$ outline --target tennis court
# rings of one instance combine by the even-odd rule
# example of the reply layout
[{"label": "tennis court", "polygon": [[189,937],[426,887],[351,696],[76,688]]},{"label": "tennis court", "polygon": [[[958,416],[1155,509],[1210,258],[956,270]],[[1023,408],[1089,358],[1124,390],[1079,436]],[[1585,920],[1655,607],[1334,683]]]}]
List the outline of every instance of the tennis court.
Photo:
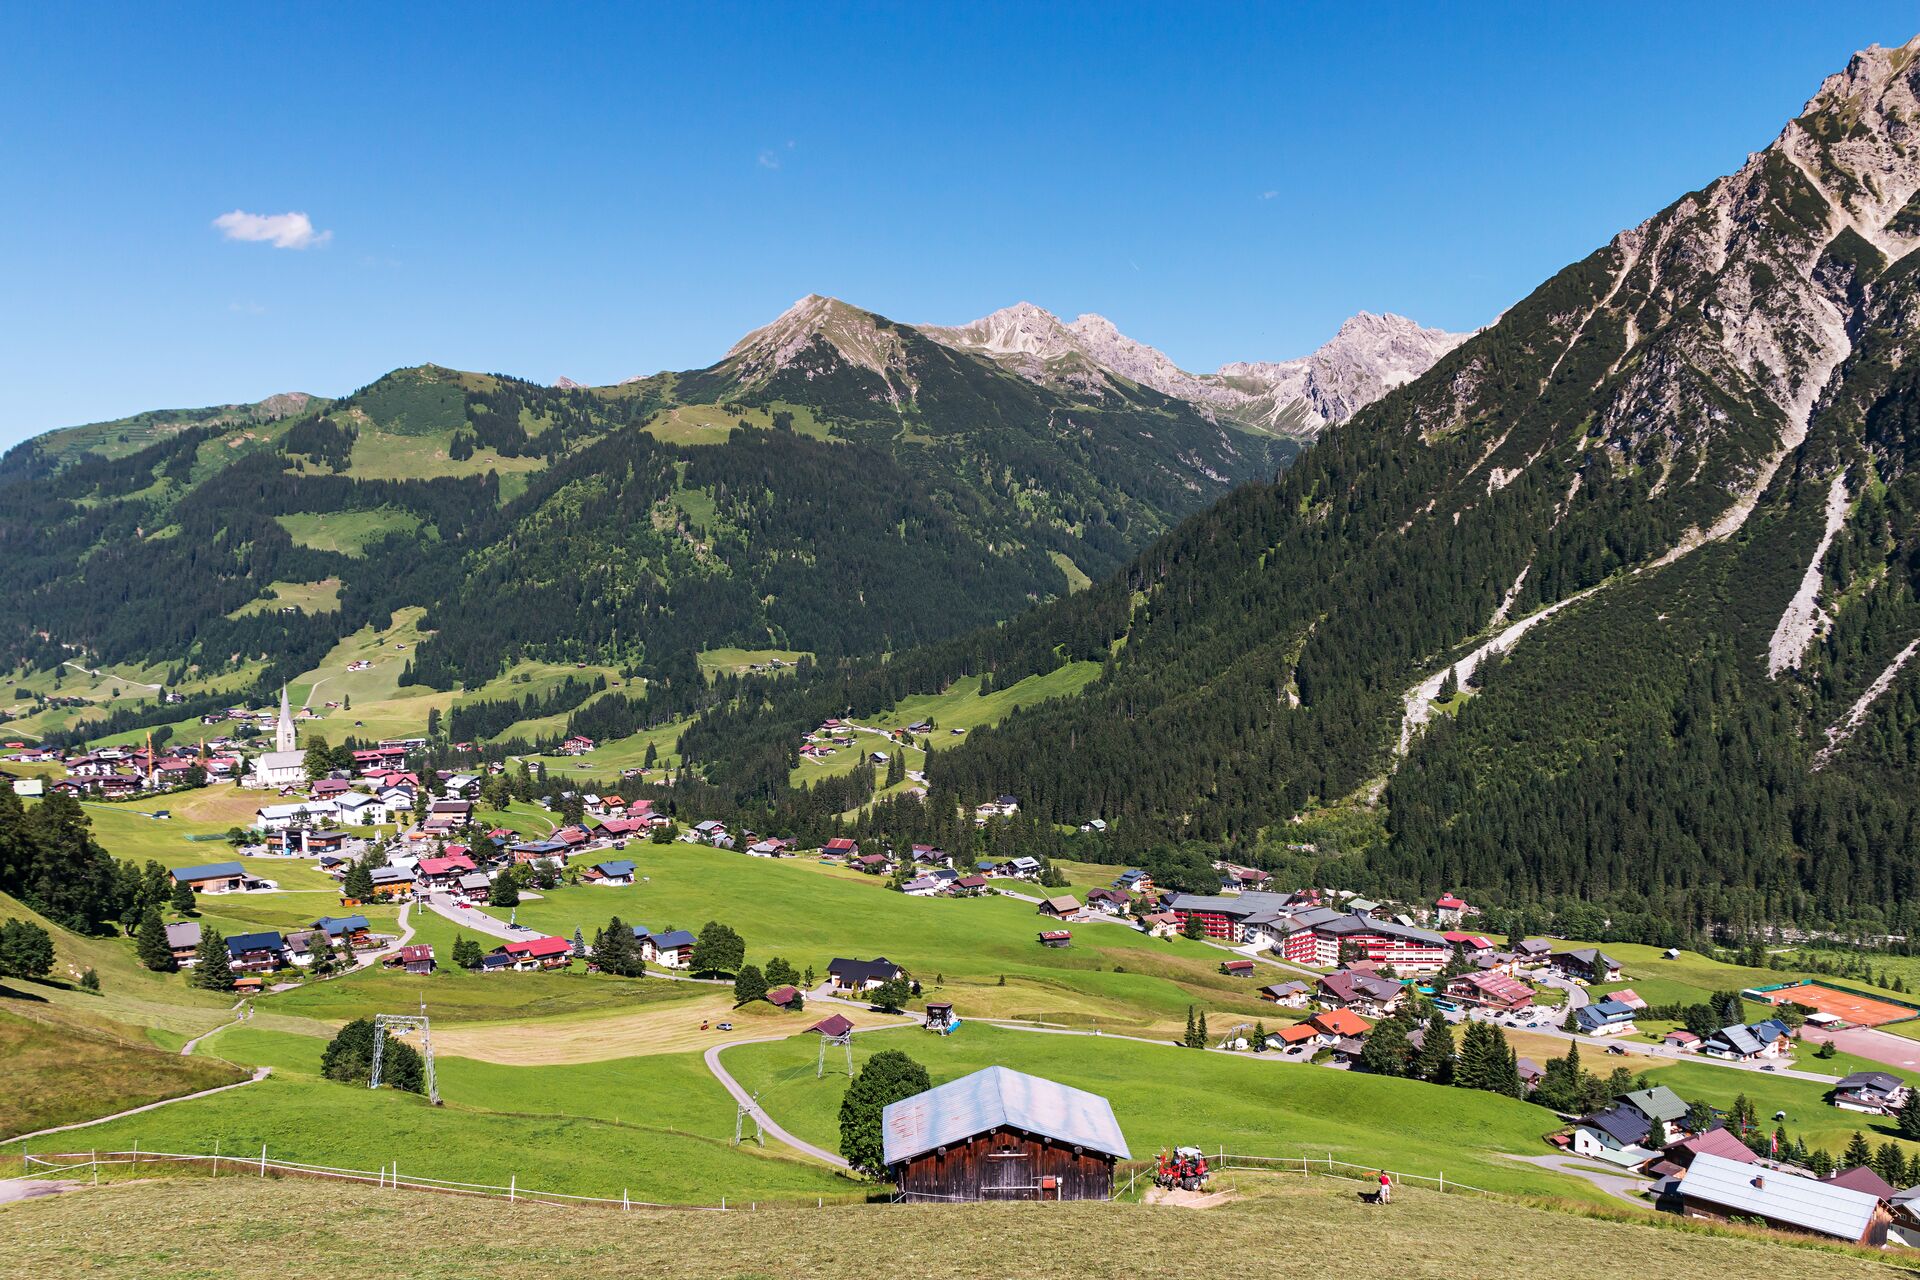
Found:
[{"label": "tennis court", "polygon": [[1768,992],[1768,996],[1775,1004],[1789,1002],[1810,1011],[1831,1013],[1855,1025],[1871,1027],[1915,1017],[1920,1010],[1813,983],[1804,983]]}]

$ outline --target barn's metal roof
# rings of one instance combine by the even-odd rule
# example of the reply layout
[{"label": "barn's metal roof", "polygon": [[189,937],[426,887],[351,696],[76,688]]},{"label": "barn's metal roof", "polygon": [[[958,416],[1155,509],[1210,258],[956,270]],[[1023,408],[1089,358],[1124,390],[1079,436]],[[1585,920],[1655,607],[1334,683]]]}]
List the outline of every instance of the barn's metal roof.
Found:
[{"label": "barn's metal roof", "polygon": [[885,1107],[883,1115],[884,1159],[890,1165],[1004,1125],[1127,1160],[1131,1155],[1108,1100],[1101,1096],[995,1065]]},{"label": "barn's metal roof", "polygon": [[1707,1153],[1696,1155],[1678,1189],[1684,1197],[1732,1212],[1755,1216],[1848,1241],[1862,1240],[1879,1203],[1875,1195],[1799,1176],[1762,1169]]}]

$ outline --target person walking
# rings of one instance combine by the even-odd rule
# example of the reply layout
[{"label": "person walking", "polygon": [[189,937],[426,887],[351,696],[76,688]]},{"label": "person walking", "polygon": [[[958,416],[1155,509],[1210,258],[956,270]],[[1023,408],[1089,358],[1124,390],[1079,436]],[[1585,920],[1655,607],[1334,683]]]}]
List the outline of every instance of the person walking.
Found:
[{"label": "person walking", "polygon": [[1382,1169],[1378,1175],[1378,1188],[1377,1203],[1384,1205],[1391,1203],[1392,1179],[1386,1170]]}]

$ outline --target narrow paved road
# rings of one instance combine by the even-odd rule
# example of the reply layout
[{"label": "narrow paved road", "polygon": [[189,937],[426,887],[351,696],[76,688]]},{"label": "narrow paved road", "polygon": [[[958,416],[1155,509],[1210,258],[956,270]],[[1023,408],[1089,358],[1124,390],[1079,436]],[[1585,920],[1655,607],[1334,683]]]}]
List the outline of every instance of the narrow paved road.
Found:
[{"label": "narrow paved road", "polygon": [[1872,1028],[1855,1027],[1834,1031],[1820,1031],[1809,1025],[1801,1029],[1802,1040],[1815,1043],[1832,1042],[1842,1051],[1889,1066],[1908,1071],[1920,1072],[1920,1042]]},{"label": "narrow paved road", "polygon": [[255,1084],[271,1075],[271,1067],[257,1067],[250,1079],[174,1097],[81,1122],[51,1127],[5,1139],[0,1146],[48,1135],[91,1127],[178,1103],[206,1097]]},{"label": "narrow paved road", "polygon": [[1584,1180],[1610,1195],[1627,1201],[1642,1209],[1648,1208],[1650,1203],[1643,1193],[1651,1184],[1645,1180],[1625,1173],[1607,1172],[1576,1157],[1556,1153],[1535,1155],[1509,1155],[1507,1158]]},{"label": "narrow paved road", "polygon": [[731,1040],[708,1048],[703,1056],[709,1070],[735,1100],[757,1120],[766,1136],[796,1151],[842,1169],[850,1169],[848,1162],[842,1157],[798,1138],[777,1124],[721,1064],[720,1055],[726,1049],[742,1045],[788,1038],[783,1035]]},{"label": "narrow paved road", "polygon": [[476,908],[454,907],[450,895],[430,894],[425,903],[429,910],[455,923],[507,941],[518,941],[534,935],[532,931],[509,925]]}]

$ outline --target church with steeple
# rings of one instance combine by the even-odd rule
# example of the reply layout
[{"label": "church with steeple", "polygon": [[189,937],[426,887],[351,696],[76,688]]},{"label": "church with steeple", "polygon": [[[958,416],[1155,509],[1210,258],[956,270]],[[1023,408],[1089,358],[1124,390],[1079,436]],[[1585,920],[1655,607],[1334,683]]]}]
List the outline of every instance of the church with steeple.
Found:
[{"label": "church with steeple", "polygon": [[259,755],[251,763],[246,784],[253,787],[278,789],[302,784],[306,781],[304,753],[299,748],[287,687],[283,684],[278,715],[274,733],[273,750]]}]

